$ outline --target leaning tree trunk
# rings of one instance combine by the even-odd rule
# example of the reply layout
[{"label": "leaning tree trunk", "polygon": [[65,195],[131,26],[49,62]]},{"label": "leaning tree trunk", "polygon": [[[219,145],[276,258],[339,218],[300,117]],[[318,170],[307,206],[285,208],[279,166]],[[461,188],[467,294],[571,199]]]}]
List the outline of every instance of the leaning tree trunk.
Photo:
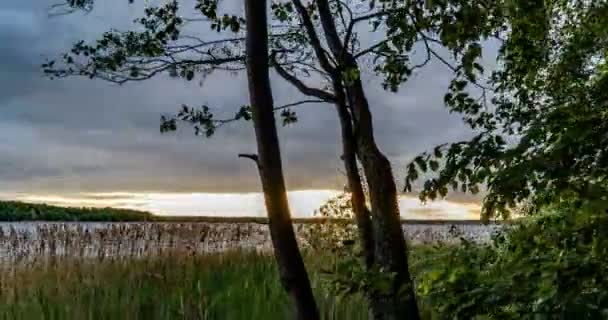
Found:
[{"label": "leaning tree trunk", "polygon": [[335,95],[323,91],[308,88],[275,63],[275,67],[279,75],[299,88],[303,94],[315,96],[327,102],[333,102],[336,107],[340,120],[343,149],[342,157],[347,175],[348,185],[351,192],[351,203],[364,253],[365,264],[368,268],[372,267],[374,259],[374,248],[370,212],[367,207],[361,181],[361,177],[358,171],[356,153],[356,141],[353,129],[353,118],[349,111],[340,72],[332,66],[326,55],[316,31],[312,20],[306,8],[300,0],[293,0],[296,10],[302,19],[302,23],[317,57],[320,65],[331,77]]},{"label": "leaning tree trunk", "polygon": [[[340,120],[343,150],[342,158],[344,163],[347,177],[348,185],[351,195],[351,203],[362,249],[365,266],[368,271],[373,270],[375,258],[375,246],[373,225],[371,218],[371,214],[367,206],[361,179],[357,164],[357,143],[353,129],[353,118],[349,110],[341,81],[334,80],[334,90],[336,93],[336,106]],[[374,319],[378,318],[378,310],[383,310],[382,299],[383,298],[371,291],[365,292],[369,304],[370,318]]]},{"label": "leaning tree trunk", "polygon": [[409,271],[409,265],[407,255],[407,249],[400,221],[400,214],[397,199],[397,190],[390,162],[378,148],[374,139],[371,114],[360,81],[356,80],[353,86],[348,89],[358,124],[357,144],[358,152],[367,180],[373,220],[373,231],[375,243],[375,258],[379,266],[386,268],[395,275],[391,292],[375,304],[376,319],[419,319],[419,313],[412,280]]},{"label": "leaning tree trunk", "polygon": [[[357,153],[362,164],[367,180],[371,205],[373,230],[373,236],[375,244],[375,262],[380,266],[395,274],[390,292],[377,301],[373,301],[374,315],[376,319],[416,319],[420,318],[407,258],[407,249],[400,221],[400,214],[397,199],[397,191],[390,163],[384,154],[380,151],[375,142],[370,108],[360,78],[345,84],[349,104],[353,112]],[[317,6],[323,30],[330,50],[340,65],[342,70],[359,70],[357,62],[344,46],[338,34],[329,5],[327,0],[316,0]]]},{"label": "leaning tree trunk", "polygon": [[357,148],[355,136],[353,130],[352,116],[349,111],[346,101],[346,97],[340,80],[336,79],[334,85],[336,100],[335,104],[340,121],[343,152],[342,158],[346,173],[349,190],[351,194],[351,203],[362,249],[363,249],[365,266],[368,270],[372,268],[374,261],[374,242],[372,224],[370,212],[366,204],[365,194],[363,188],[362,183],[357,164]]},{"label": "leaning tree trunk", "polygon": [[246,41],[246,61],[251,105],[257,143],[258,155],[258,166],[265,198],[265,202],[269,219],[269,228],[282,284],[292,300],[295,307],[295,318],[301,320],[319,320],[319,315],[305,267],[297,243],[290,215],[283,172],[278,138],[273,108],[273,101],[269,76],[268,51],[267,4],[265,0],[245,0],[245,6],[247,30]]}]

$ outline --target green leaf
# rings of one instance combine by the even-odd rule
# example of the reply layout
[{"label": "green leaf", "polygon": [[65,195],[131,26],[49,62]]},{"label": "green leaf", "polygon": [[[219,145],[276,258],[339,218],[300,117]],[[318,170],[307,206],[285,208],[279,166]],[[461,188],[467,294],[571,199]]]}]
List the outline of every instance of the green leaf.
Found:
[{"label": "green leaf", "polygon": [[439,164],[438,162],[434,160],[430,160],[429,163],[429,167],[430,165],[431,170],[436,172],[439,168]]},{"label": "green leaf", "polygon": [[422,172],[426,172],[427,170],[427,164],[421,156],[414,158],[414,161],[418,166]]}]

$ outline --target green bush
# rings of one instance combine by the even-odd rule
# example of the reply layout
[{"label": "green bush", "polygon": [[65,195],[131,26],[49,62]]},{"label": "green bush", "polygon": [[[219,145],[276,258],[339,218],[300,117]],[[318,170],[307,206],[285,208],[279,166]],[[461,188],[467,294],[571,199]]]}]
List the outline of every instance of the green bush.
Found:
[{"label": "green bush", "polygon": [[418,276],[418,291],[422,298],[432,305],[438,318],[453,319],[497,318],[502,319],[598,319],[608,317],[608,226],[607,206],[603,203],[579,203],[568,201],[546,209],[537,216],[528,217],[497,236],[488,245],[475,245],[467,243],[449,250],[442,249],[435,251],[435,258],[443,263],[428,264]]}]

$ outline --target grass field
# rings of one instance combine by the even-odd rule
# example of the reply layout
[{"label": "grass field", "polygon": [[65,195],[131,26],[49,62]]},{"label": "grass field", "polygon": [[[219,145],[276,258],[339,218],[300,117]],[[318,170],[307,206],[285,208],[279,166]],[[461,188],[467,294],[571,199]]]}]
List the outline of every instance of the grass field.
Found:
[{"label": "grass field", "polygon": [[[199,255],[171,254],[140,259],[128,258],[99,260],[60,258],[42,263],[13,265],[0,272],[0,319],[21,320],[41,319],[62,320],[135,319],[139,320],[182,319],[223,319],[227,320],[254,319],[282,320],[291,318],[290,304],[280,284],[274,257],[251,252],[234,252],[218,254]],[[332,258],[307,256],[307,266],[323,319],[367,319],[367,307],[365,299],[357,295],[338,299],[323,287],[321,270],[333,267]],[[424,248],[416,248],[413,261],[418,261],[426,254]]]},{"label": "grass field", "polygon": [[[90,260],[71,260],[63,258],[46,264],[23,265],[0,274],[0,319],[53,319],[57,320],[80,319],[235,319],[289,319],[291,314],[287,298],[279,282],[273,257],[253,253],[233,252],[224,254],[200,256],[172,255],[142,259]],[[337,300],[321,288],[318,265],[325,262],[317,259],[309,267],[316,294],[325,319],[366,319],[366,302],[360,297]]]}]

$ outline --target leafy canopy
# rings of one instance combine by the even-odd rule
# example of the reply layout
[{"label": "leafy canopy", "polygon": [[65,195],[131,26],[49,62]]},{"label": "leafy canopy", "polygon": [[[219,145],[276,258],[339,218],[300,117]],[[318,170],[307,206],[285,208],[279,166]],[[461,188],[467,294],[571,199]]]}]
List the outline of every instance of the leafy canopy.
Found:
[{"label": "leafy canopy", "polygon": [[[337,35],[344,48],[342,57],[325,49],[330,44],[323,40],[316,2],[286,1],[274,1],[271,5],[272,12],[269,60],[279,75],[305,95],[317,98],[306,102],[335,102],[331,73],[338,73],[345,85],[361,76],[359,70],[345,67],[344,58],[347,54],[358,62],[371,64],[373,70],[384,79],[383,87],[396,92],[415,72],[434,60],[452,70],[457,78],[484,88],[476,80],[476,72],[482,69],[475,59],[481,55],[480,39],[498,36],[501,12],[495,10],[491,3],[456,0],[444,1],[350,1],[328,1],[337,26]],[[221,13],[220,1],[214,0],[196,0],[193,11],[186,14],[177,1],[173,0],[156,7],[147,7],[142,18],[136,20],[137,31],[111,31],[104,33],[100,39],[92,43],[78,42],[59,62],[49,61],[43,65],[45,72],[52,77],[83,76],[122,84],[133,81],[142,81],[164,74],[188,81],[202,79],[217,70],[235,72],[244,70],[244,18],[237,15]],[[195,125],[195,133],[210,137],[222,124],[242,119],[247,120],[248,106],[241,106],[232,118],[216,119],[209,105],[198,108],[183,106],[177,114],[162,118],[161,131],[175,131],[178,122],[184,121]],[[297,121],[297,116],[291,107],[304,104],[294,102],[278,108],[285,125]],[[379,37],[367,43],[360,41],[359,32],[363,32],[366,24]],[[91,9],[93,0],[83,0],[68,4],[73,8]],[[446,47],[454,55],[453,59],[443,56]],[[309,26],[318,31],[312,36]],[[415,51],[423,51],[422,59]]]},{"label": "leafy canopy", "polygon": [[608,168],[608,66],[606,58],[608,51],[608,1],[520,1],[494,2],[493,7],[499,22],[489,24],[493,32],[499,32],[501,40],[497,68],[490,77],[492,99],[490,105],[484,105],[471,96],[470,81],[454,80],[445,99],[448,110],[462,114],[467,124],[478,133],[471,140],[437,146],[434,151],[421,154],[408,167],[406,189],[411,190],[411,183],[418,178],[420,171],[432,170],[438,172],[436,177],[426,181],[420,197],[424,200],[446,195],[448,188],[475,193],[485,187],[487,192],[482,213],[483,217],[508,216],[512,208],[523,202],[529,202],[533,208],[538,208],[571,194],[587,199],[605,199]]}]

